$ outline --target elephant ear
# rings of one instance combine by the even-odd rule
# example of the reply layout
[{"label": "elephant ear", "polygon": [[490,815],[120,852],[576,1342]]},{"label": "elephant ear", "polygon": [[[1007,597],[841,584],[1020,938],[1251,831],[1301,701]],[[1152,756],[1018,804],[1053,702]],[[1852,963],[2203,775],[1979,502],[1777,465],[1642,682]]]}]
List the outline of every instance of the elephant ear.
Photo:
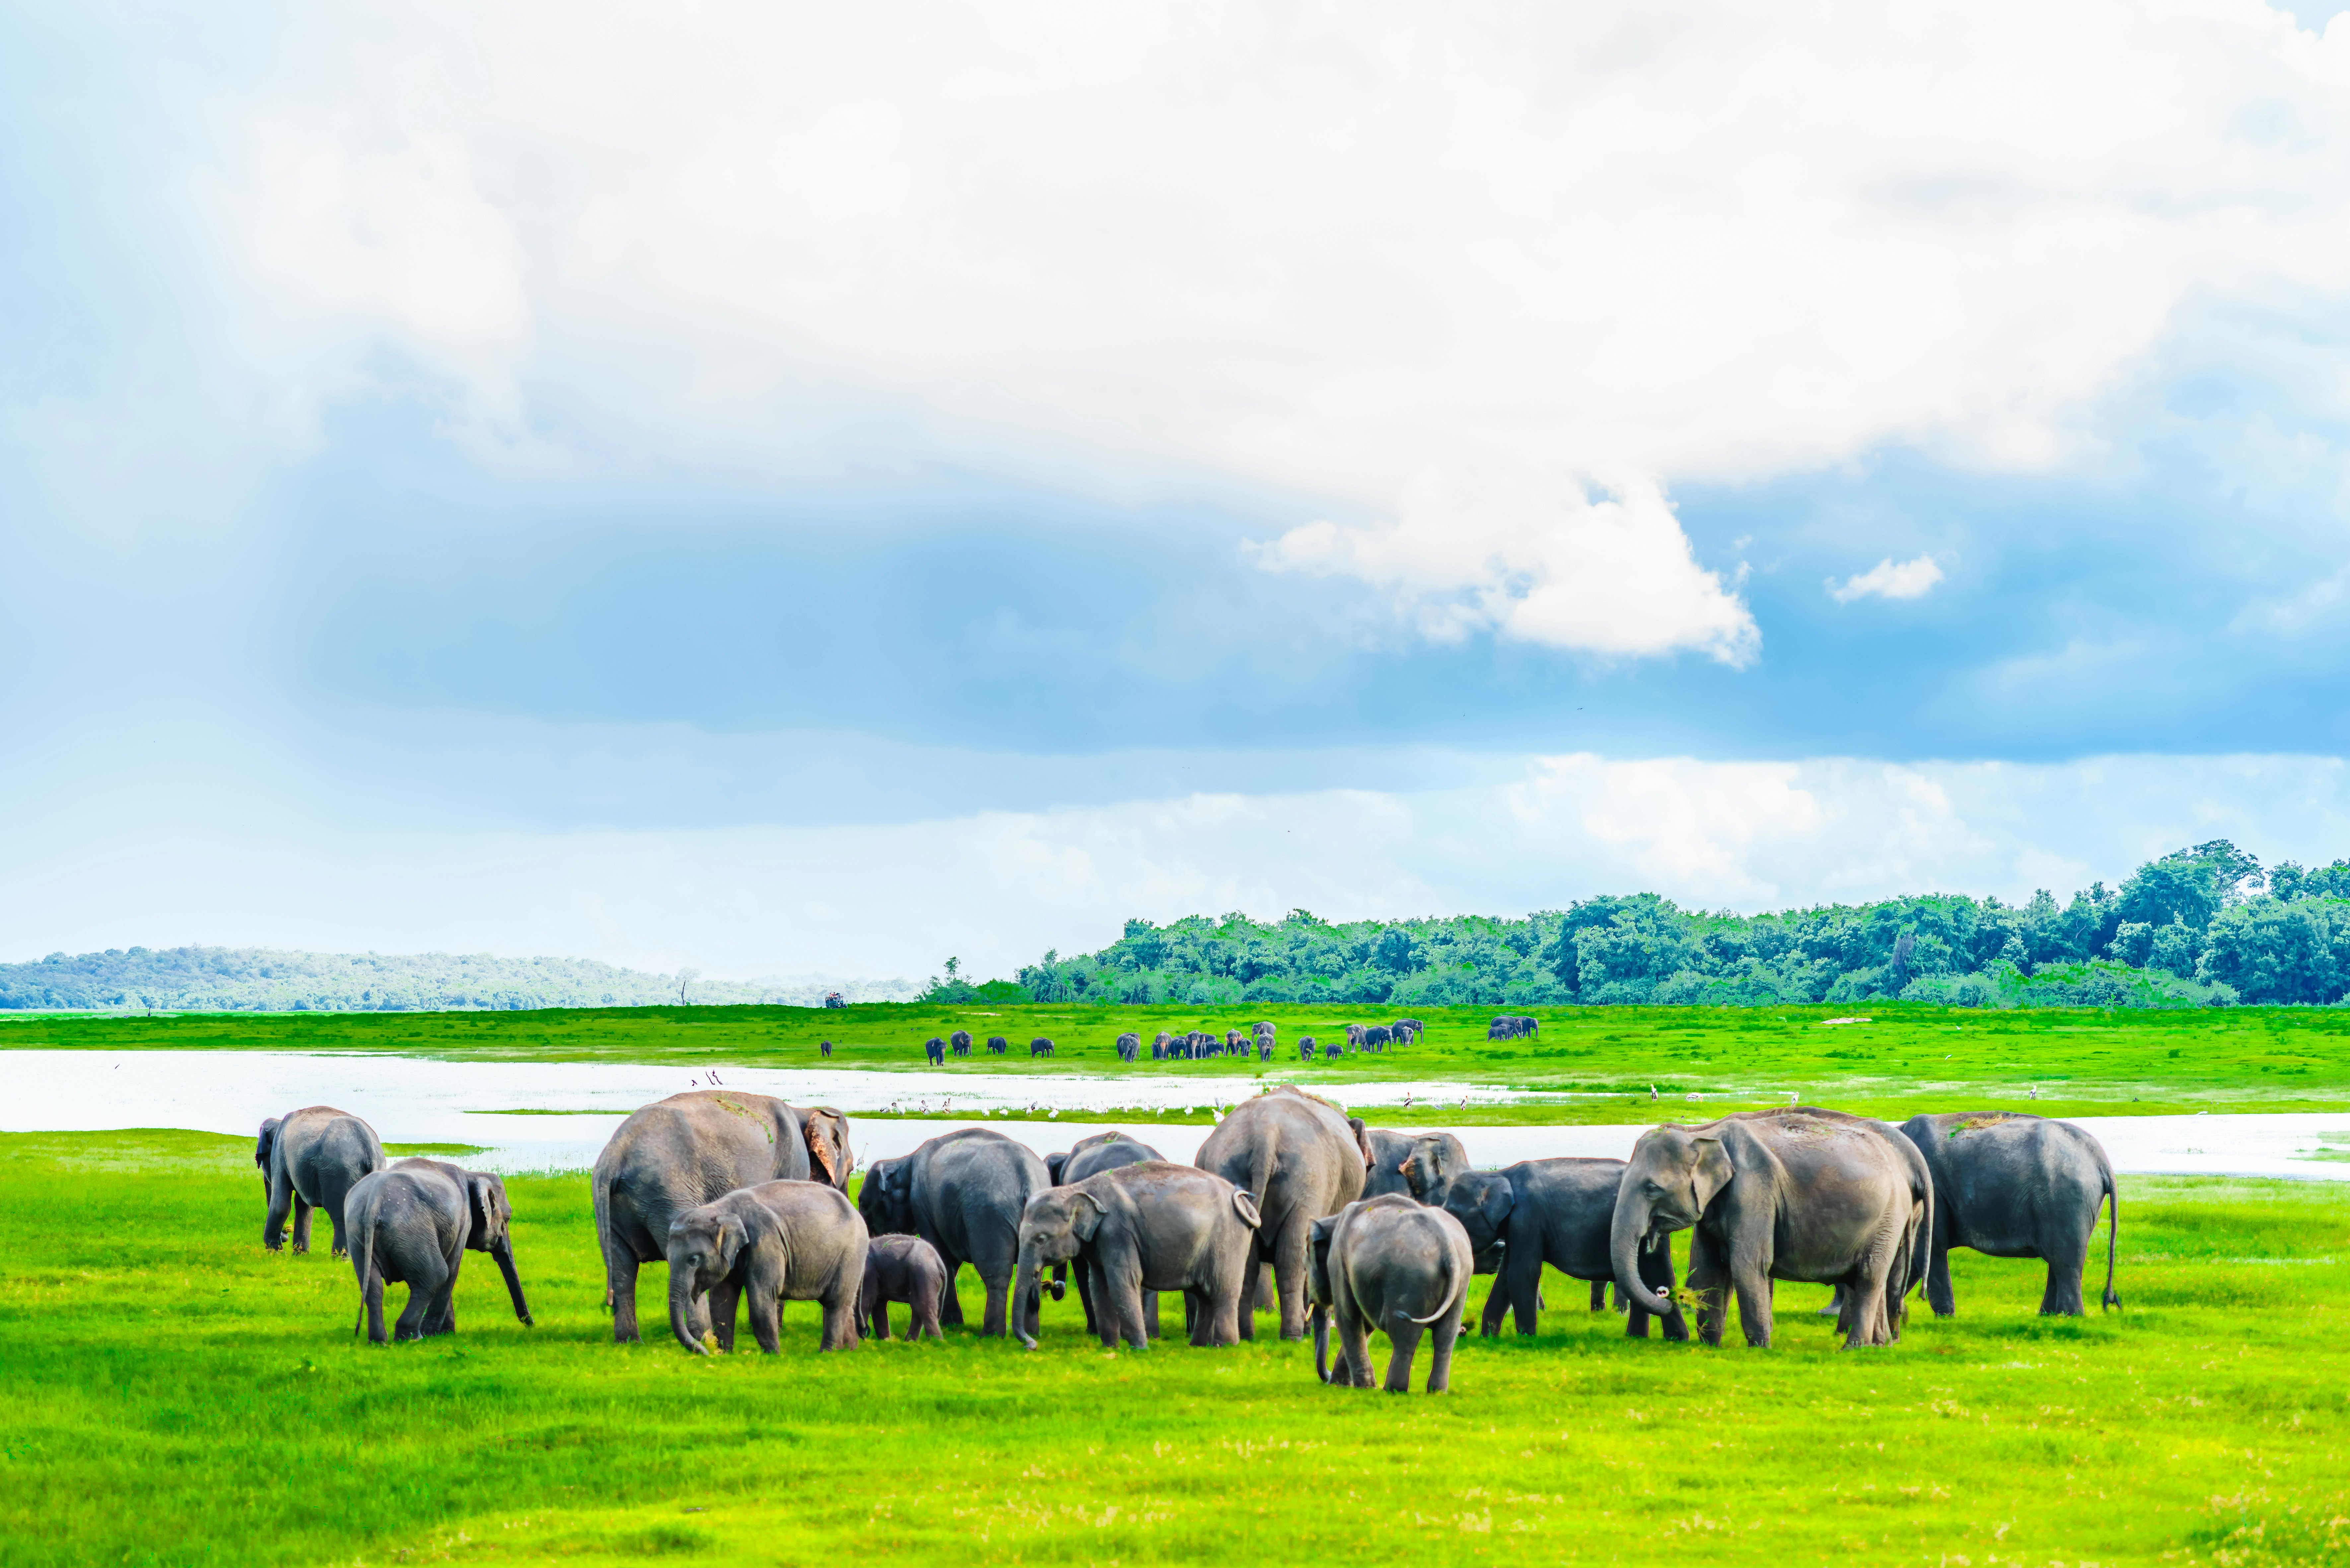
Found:
[{"label": "elephant ear", "polygon": [[473,1245],[477,1250],[487,1250],[504,1235],[504,1226],[500,1200],[502,1183],[497,1177],[481,1173],[468,1173],[465,1179],[473,1233]]},{"label": "elephant ear", "polygon": [[265,1120],[259,1129],[255,1159],[257,1166],[266,1170],[277,1137],[282,1118],[272,1117]]},{"label": "elephant ear", "polygon": [[1354,1134],[1367,1173],[1376,1165],[1376,1157],[1368,1141],[1366,1125],[1360,1117],[1348,1117],[1348,1126]]},{"label": "elephant ear", "polygon": [[1479,1202],[1479,1215],[1498,1237],[1514,1208],[1515,1191],[1508,1180],[1495,1180],[1487,1183]]},{"label": "elephant ear", "polygon": [[1257,1203],[1253,1196],[1246,1190],[1235,1189],[1232,1198],[1233,1207],[1243,1221],[1252,1229],[1260,1229],[1262,1225],[1262,1216]]},{"label": "elephant ear", "polygon": [[1699,1208],[1702,1212],[1736,1174],[1734,1166],[1721,1137],[1714,1135],[1701,1135],[1693,1138],[1692,1189]]},{"label": "elephant ear", "polygon": [[1097,1233],[1107,1213],[1106,1206],[1089,1191],[1077,1190],[1073,1193],[1070,1211],[1072,1233],[1081,1241],[1090,1242]]},{"label": "elephant ear", "polygon": [[839,1173],[830,1142],[817,1116],[810,1114],[803,1117],[803,1133],[812,1169],[821,1173],[821,1179],[826,1184],[838,1186]]}]

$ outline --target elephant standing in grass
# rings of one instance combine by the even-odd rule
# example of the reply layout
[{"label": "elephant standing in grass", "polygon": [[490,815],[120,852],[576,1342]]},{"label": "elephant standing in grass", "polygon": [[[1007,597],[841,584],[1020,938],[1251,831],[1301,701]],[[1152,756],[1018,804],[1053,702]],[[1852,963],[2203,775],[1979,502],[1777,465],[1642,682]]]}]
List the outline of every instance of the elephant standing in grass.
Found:
[{"label": "elephant standing in grass", "polygon": [[720,1351],[733,1350],[737,1304],[747,1295],[751,1330],[763,1353],[778,1352],[781,1302],[810,1299],[822,1303],[821,1350],[855,1348],[859,1342],[855,1319],[865,1275],[868,1237],[864,1222],[846,1195],[835,1188],[794,1179],[748,1186],[681,1213],[672,1221],[665,1242],[670,1273],[670,1321],[679,1341],[695,1354],[707,1354],[699,1298],[708,1295],[707,1321]]},{"label": "elephant standing in grass", "polygon": [[[1055,1186],[1071,1185],[1100,1172],[1146,1161],[1163,1161],[1165,1157],[1150,1146],[1113,1131],[1081,1138],[1068,1153],[1045,1156],[1045,1162]],[[1098,1305],[1090,1272],[1081,1266],[1076,1272],[1076,1283],[1088,1333],[1099,1333]],[[1159,1334],[1159,1301],[1157,1290],[1144,1291],[1140,1308],[1147,1331],[1154,1338]],[[1056,1262],[1055,1271],[1056,1300],[1067,1264]]]},{"label": "elephant standing in grass", "polygon": [[[1426,1388],[1431,1393],[1448,1390],[1451,1361],[1474,1265],[1471,1239],[1458,1220],[1445,1210],[1422,1205],[1404,1195],[1391,1194],[1349,1204],[1336,1215],[1314,1221],[1309,1235],[1311,1291],[1315,1306],[1315,1366],[1322,1381],[1371,1386],[1368,1334],[1387,1331],[1393,1349],[1384,1386],[1388,1392],[1409,1393],[1412,1361],[1424,1330],[1433,1326],[1432,1361]],[[1334,1316],[1341,1340],[1341,1363],[1335,1375],[1327,1361],[1328,1327]]]},{"label": "elephant standing in grass", "polygon": [[935,1248],[918,1237],[903,1234],[887,1234],[869,1238],[864,1277],[857,1306],[857,1331],[887,1341],[890,1336],[888,1309],[892,1302],[905,1302],[910,1309],[908,1338],[943,1338],[938,1306],[946,1284],[945,1268]]},{"label": "elephant standing in grass", "polygon": [[[1518,1162],[1499,1171],[1458,1173],[1441,1190],[1440,1204],[1461,1222],[1480,1259],[1498,1251],[1501,1275],[1486,1301],[1480,1334],[1496,1336],[1505,1314],[1513,1314],[1518,1334],[1531,1336],[1537,1331],[1542,1267],[1546,1263],[1573,1278],[1594,1282],[1592,1310],[1602,1310],[1604,1284],[1613,1277],[1612,1227],[1627,1162],[1611,1158],[1562,1158]],[[1669,1235],[1656,1235],[1643,1241],[1636,1263],[1642,1282],[1666,1301],[1675,1283]],[[1690,1331],[1677,1304],[1662,1318],[1665,1338],[1686,1341]],[[1627,1335],[1647,1337],[1650,1312],[1636,1303],[1627,1313]]]},{"label": "elephant standing in grass", "polygon": [[[1261,1215],[1252,1196],[1221,1177],[1185,1165],[1150,1160],[1098,1170],[1073,1184],[1050,1188],[1029,1199],[1020,1220],[1017,1256],[1022,1300],[1033,1294],[1043,1266],[1077,1261],[1082,1277],[1090,1274],[1097,1317],[1093,1326],[1107,1348],[1121,1343],[1146,1349],[1152,1332],[1144,1316],[1144,1293],[1181,1289],[1193,1308],[1191,1344],[1199,1347],[1238,1343],[1250,1262]],[[1021,1334],[1031,1349],[1036,1345],[1032,1330]]]},{"label": "elephant standing in grass", "polygon": [[847,1117],[829,1107],[799,1108],[768,1096],[726,1090],[696,1090],[642,1107],[619,1127],[598,1157],[590,1180],[597,1230],[607,1273],[607,1304],[613,1314],[615,1340],[625,1344],[640,1338],[635,1291],[640,1264],[667,1261],[670,1227],[678,1215],[738,1189],[777,1179],[812,1181],[836,1190],[845,1189],[853,1163]]},{"label": "elephant standing in grass", "polygon": [[2077,1316],[2085,1312],[2083,1282],[2100,1209],[2109,1202],[2107,1274],[2101,1304],[2107,1309],[2121,1305],[2113,1283],[2119,1202],[2110,1161],[2095,1136],[2069,1124],[2022,1114],[1994,1112],[1915,1116],[1899,1129],[1931,1171],[1935,1199],[1925,1277],[1928,1299],[1938,1316],[1956,1313],[1947,1259],[1951,1247],[1969,1247],[1991,1256],[2044,1259],[2049,1264],[2040,1313]]},{"label": "elephant standing in grass", "polygon": [[[903,1159],[877,1161],[868,1174],[858,1202],[870,1228],[915,1233],[937,1249],[947,1274],[940,1314],[944,1324],[961,1326],[964,1321],[954,1281],[962,1263],[972,1263],[988,1292],[982,1333],[1002,1336],[1012,1324],[1010,1293],[1016,1271],[1019,1219],[1030,1198],[1052,1184],[1047,1168],[1031,1149],[989,1128],[965,1128],[928,1140]],[[1017,1303],[1020,1333],[1034,1334],[1040,1306],[1033,1297]]]},{"label": "elephant standing in grass", "polygon": [[293,1211],[293,1251],[308,1252],[312,1210],[324,1209],[330,1222],[332,1256],[347,1252],[345,1204],[348,1193],[361,1179],[386,1166],[386,1157],[374,1129],[361,1118],[328,1106],[309,1106],[262,1123],[255,1153],[267,1198],[263,1244],[271,1251],[282,1250],[287,1212]]},{"label": "elephant standing in grass", "polygon": [[[1236,1106],[1204,1140],[1194,1163],[1254,1196],[1263,1220],[1251,1265],[1247,1300],[1256,1299],[1258,1270],[1270,1261],[1277,1281],[1283,1339],[1303,1339],[1305,1330],[1307,1249],[1312,1221],[1339,1210],[1360,1196],[1372,1155],[1361,1120],[1345,1116],[1327,1102],[1290,1085],[1284,1085]],[[1243,1337],[1253,1337],[1253,1314],[1243,1314]]]},{"label": "elephant standing in grass", "polygon": [[1795,1107],[1726,1117],[1700,1127],[1665,1126],[1643,1134],[1622,1177],[1609,1241],[1617,1286],[1629,1303],[1662,1317],[1671,1307],[1639,1277],[1642,1248],[1676,1230],[1692,1231],[1688,1282],[1700,1299],[1698,1333],[1708,1345],[1719,1345],[1726,1320],[1724,1286],[1735,1289],[1743,1332],[1751,1346],[1768,1347],[1773,1336],[1772,1280],[1790,1279],[1846,1286],[1839,1324],[1847,1347],[1891,1343],[1887,1291],[1919,1224],[1908,1160],[1885,1134],[1865,1118]]},{"label": "elephant standing in grass", "polygon": [[423,1158],[409,1158],[361,1179],[345,1199],[351,1260],[361,1296],[361,1310],[370,1342],[386,1342],[382,1293],[388,1282],[409,1285],[409,1299],[391,1337],[411,1339],[456,1332],[453,1294],[464,1251],[486,1251],[499,1264],[517,1320],[526,1326],[533,1323],[511,1249],[511,1207],[501,1178]]}]

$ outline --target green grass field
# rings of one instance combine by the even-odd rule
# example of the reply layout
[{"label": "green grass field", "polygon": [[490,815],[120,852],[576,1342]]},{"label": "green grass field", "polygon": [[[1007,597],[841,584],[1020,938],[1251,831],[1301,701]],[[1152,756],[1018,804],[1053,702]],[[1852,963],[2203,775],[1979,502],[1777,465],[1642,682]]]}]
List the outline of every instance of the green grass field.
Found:
[{"label": "green grass field", "polygon": [[1041,1350],[968,1337],[816,1356],[813,1305],[786,1309],[785,1355],[694,1360],[671,1343],[609,1344],[584,1177],[515,1180],[517,1249],[539,1326],[513,1322],[494,1270],[473,1259],[461,1285],[459,1336],[378,1348],[350,1336],[357,1291],[343,1262],[264,1253],[249,1141],[182,1132],[0,1137],[0,1563],[631,1563],[662,1557],[797,1563],[821,1557],[953,1563],[1619,1562],[2280,1564],[2350,1560],[2350,1190],[2326,1184],[2125,1179],[2118,1314],[2042,1321],[2036,1265],[1958,1255],[1959,1318],[1916,1316],[1898,1347],[1837,1353],[1814,1286],[1782,1290],[1781,1345],[1769,1353],[1625,1341],[1614,1314],[1589,1315],[1582,1286],[1553,1279],[1540,1337],[1466,1343],[1445,1397],[1320,1387],[1305,1347],[1264,1339],[1231,1350],[1106,1354],[1083,1336],[1076,1301],[1048,1304]]},{"label": "green grass field", "polygon": [[[1425,1011],[1428,1035],[1413,1047],[1306,1068],[1295,1056],[1299,1035],[1336,1036],[1347,1020],[1328,1010],[1270,1005],[1225,1016],[1133,1008],[1018,1007],[956,1011],[883,1004],[828,1012],[792,1008],[691,1008],[510,1012],[26,1016],[0,1023],[0,1047],[182,1048],[390,1053],[466,1059],[661,1062],[687,1064],[928,1071],[920,1043],[961,1028],[1024,1043],[1041,1033],[1058,1043],[1052,1061],[975,1054],[949,1069],[968,1075],[1084,1075],[1109,1080],[1180,1075],[1201,1085],[1201,1099],[1240,1097],[1262,1076],[1331,1084],[1444,1079],[1572,1098],[1461,1114],[1454,1106],[1381,1115],[1383,1120],[1626,1121],[1656,1119],[1659,1103],[1701,1094],[1704,1114],[1802,1100],[1878,1115],[1908,1115],[1921,1105],[2028,1108],[2053,1115],[2338,1109],[2350,1105],[2350,1009],[2248,1009],[2178,1012],[1975,1011],[1898,1005],[1850,1008],[1601,1008],[1536,1010],[1544,1024],[1537,1039],[1493,1043],[1483,1038],[1491,1009]],[[1118,1032],[1238,1027],[1259,1016],[1278,1023],[1283,1052],[1274,1063],[1118,1064],[1112,1044]],[[817,1054],[822,1037],[837,1044],[829,1064]],[[1870,1022],[1831,1025],[1827,1020],[1856,1013]]]}]

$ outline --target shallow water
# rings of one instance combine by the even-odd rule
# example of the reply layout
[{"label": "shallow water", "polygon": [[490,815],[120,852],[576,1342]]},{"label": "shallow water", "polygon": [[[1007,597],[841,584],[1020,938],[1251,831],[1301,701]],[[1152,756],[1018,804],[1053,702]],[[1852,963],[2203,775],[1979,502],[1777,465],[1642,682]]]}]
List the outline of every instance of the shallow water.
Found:
[{"label": "shallow water", "polygon": [[[848,1111],[858,1163],[906,1153],[928,1137],[976,1122],[977,1110],[1034,1108],[1034,1117],[985,1123],[1045,1153],[1113,1127],[1183,1162],[1192,1158],[1209,1127],[1054,1121],[1049,1111],[1227,1106],[1254,1091],[1250,1076],[1117,1079],[866,1073],[852,1069],[721,1069],[715,1075],[661,1065],[456,1062],[406,1057],[238,1052],[26,1050],[0,1052],[0,1131],[51,1131],[172,1127],[253,1136],[263,1118],[308,1105],[332,1105],[363,1116],[390,1143],[463,1143],[490,1148],[474,1162],[501,1171],[585,1168],[629,1111],[687,1088],[726,1086]],[[2100,1137],[2118,1172],[2140,1174],[2212,1174],[2350,1180],[2350,1158],[2323,1158],[2328,1148],[2350,1156],[2350,1112],[2070,1118]],[[1627,1155],[1643,1127],[1453,1127],[1475,1163],[1487,1168],[1534,1157]],[[1326,1083],[1327,1091],[1375,1122],[1378,1106],[1417,1102],[1492,1104],[1513,1097],[1502,1088],[1444,1083]],[[853,1121],[859,1110],[931,1112],[901,1119]],[[500,1114],[517,1111],[577,1112],[557,1116]]]}]

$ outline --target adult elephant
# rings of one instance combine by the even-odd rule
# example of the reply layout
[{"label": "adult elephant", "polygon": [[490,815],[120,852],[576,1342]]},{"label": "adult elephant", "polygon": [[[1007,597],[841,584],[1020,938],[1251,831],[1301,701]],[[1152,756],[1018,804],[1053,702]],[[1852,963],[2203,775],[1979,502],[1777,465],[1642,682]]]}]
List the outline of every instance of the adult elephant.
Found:
[{"label": "adult elephant", "polygon": [[[590,1183],[598,1236],[607,1272],[607,1305],[613,1314],[615,1340],[623,1344],[639,1340],[635,1286],[641,1263],[667,1262],[670,1228],[677,1216],[741,1189],[777,1179],[812,1180],[844,1191],[853,1165],[847,1117],[829,1107],[800,1108],[769,1096],[726,1090],[695,1090],[642,1107],[621,1124],[597,1159]],[[704,1309],[698,1302],[693,1308],[700,1334]]]},{"label": "adult elephant", "polygon": [[[1090,1136],[1078,1141],[1068,1153],[1045,1156],[1045,1163],[1055,1187],[1073,1185],[1102,1171],[1149,1161],[1163,1161],[1165,1157],[1152,1147],[1113,1131]],[[1099,1314],[1090,1270],[1081,1267],[1076,1272],[1076,1282],[1088,1332],[1098,1332]],[[1155,1290],[1145,1290],[1141,1299],[1141,1310],[1149,1334],[1155,1337],[1159,1332],[1159,1295]],[[1066,1263],[1055,1263],[1055,1288],[1057,1300],[1066,1276]]]},{"label": "adult elephant", "polygon": [[[1461,1223],[1480,1258],[1498,1256],[1500,1278],[1488,1296],[1481,1324],[1482,1335],[1497,1335],[1505,1314],[1513,1314],[1517,1334],[1530,1337],[1537,1331],[1542,1267],[1546,1263],[1570,1277],[1602,1284],[1615,1276],[1611,1233],[1627,1161],[1595,1157],[1525,1160],[1496,1171],[1463,1171],[1449,1179],[1435,1200]],[[1687,1323],[1668,1294],[1674,1283],[1669,1236],[1659,1235],[1642,1241],[1636,1265],[1642,1281],[1672,1308],[1663,1318],[1665,1338],[1687,1340]],[[1635,1303],[1628,1309],[1627,1332],[1632,1337],[1647,1337],[1650,1311]],[[1601,1289],[1594,1288],[1593,1311],[1604,1306]]]},{"label": "adult elephant", "polygon": [[[971,1263],[987,1289],[982,1333],[1001,1336],[1011,1327],[1010,1294],[1017,1267],[1019,1219],[1031,1196],[1053,1185],[1045,1163],[1029,1148],[990,1128],[965,1128],[928,1140],[904,1159],[876,1162],[860,1194],[860,1211],[874,1232],[900,1231],[918,1235],[938,1250],[947,1282],[941,1299],[941,1322],[960,1326],[964,1321],[954,1280],[963,1263]],[[1019,1332],[1034,1334],[1040,1303],[1025,1297],[1018,1304]]]},{"label": "adult elephant", "polygon": [[[1252,1196],[1214,1173],[1157,1159],[1101,1168],[1077,1182],[1047,1189],[1027,1203],[1018,1231],[1019,1293],[1024,1301],[1035,1295],[1042,1266],[1078,1262],[1081,1278],[1091,1274],[1100,1317],[1088,1325],[1110,1349],[1122,1342],[1145,1349],[1157,1326],[1146,1318],[1145,1297],[1161,1291],[1182,1290],[1192,1307],[1191,1342],[1195,1347],[1237,1343],[1246,1303],[1243,1293],[1261,1215]],[[1032,1327],[1020,1335],[1031,1349],[1036,1345]]]},{"label": "adult elephant", "polygon": [[310,1106],[261,1123],[255,1156],[265,1191],[265,1248],[281,1251],[289,1208],[293,1217],[293,1251],[307,1253],[313,1209],[324,1209],[330,1222],[332,1256],[347,1254],[345,1202],[353,1186],[388,1163],[375,1129],[359,1117],[329,1106]]},{"label": "adult elephant", "polygon": [[[1284,1085],[1236,1106],[1204,1140],[1194,1163],[1253,1195],[1263,1220],[1250,1262],[1247,1300],[1255,1301],[1260,1268],[1270,1259],[1278,1286],[1282,1338],[1295,1340],[1305,1336],[1307,1256],[1312,1221],[1335,1213],[1360,1197],[1372,1154],[1361,1119],[1347,1117],[1329,1103],[1291,1085]],[[1242,1336],[1253,1337],[1253,1314],[1243,1314]]]},{"label": "adult elephant", "polygon": [[1862,1118],[1804,1107],[1730,1116],[1700,1127],[1665,1126],[1642,1135],[1623,1176],[1609,1229],[1616,1285],[1630,1303],[1663,1317],[1671,1306],[1638,1276],[1642,1247],[1678,1230],[1692,1231],[1688,1281],[1700,1298],[1698,1334],[1708,1345],[1720,1345],[1725,1322],[1724,1285],[1735,1288],[1744,1335],[1751,1346],[1768,1347],[1773,1335],[1772,1280],[1787,1279],[1845,1286],[1839,1325],[1847,1347],[1892,1342],[1887,1292],[1924,1216],[1918,1212],[1908,1158],[1880,1127]]},{"label": "adult elephant", "polygon": [[1947,1259],[1952,1247],[1968,1247],[1992,1256],[2045,1259],[2048,1268],[2040,1311],[2045,1315],[2079,1315],[2085,1312],[2083,1282],[2100,1209],[2109,1204],[2107,1274],[2101,1304],[2108,1309],[2121,1305],[2113,1282],[2118,1217],[2117,1189],[2107,1155],[2095,1136],[2069,1124],[2024,1114],[1994,1111],[1915,1116],[1899,1128],[1931,1172],[1935,1198],[1925,1274],[1927,1298],[1938,1316],[1956,1313]]}]

